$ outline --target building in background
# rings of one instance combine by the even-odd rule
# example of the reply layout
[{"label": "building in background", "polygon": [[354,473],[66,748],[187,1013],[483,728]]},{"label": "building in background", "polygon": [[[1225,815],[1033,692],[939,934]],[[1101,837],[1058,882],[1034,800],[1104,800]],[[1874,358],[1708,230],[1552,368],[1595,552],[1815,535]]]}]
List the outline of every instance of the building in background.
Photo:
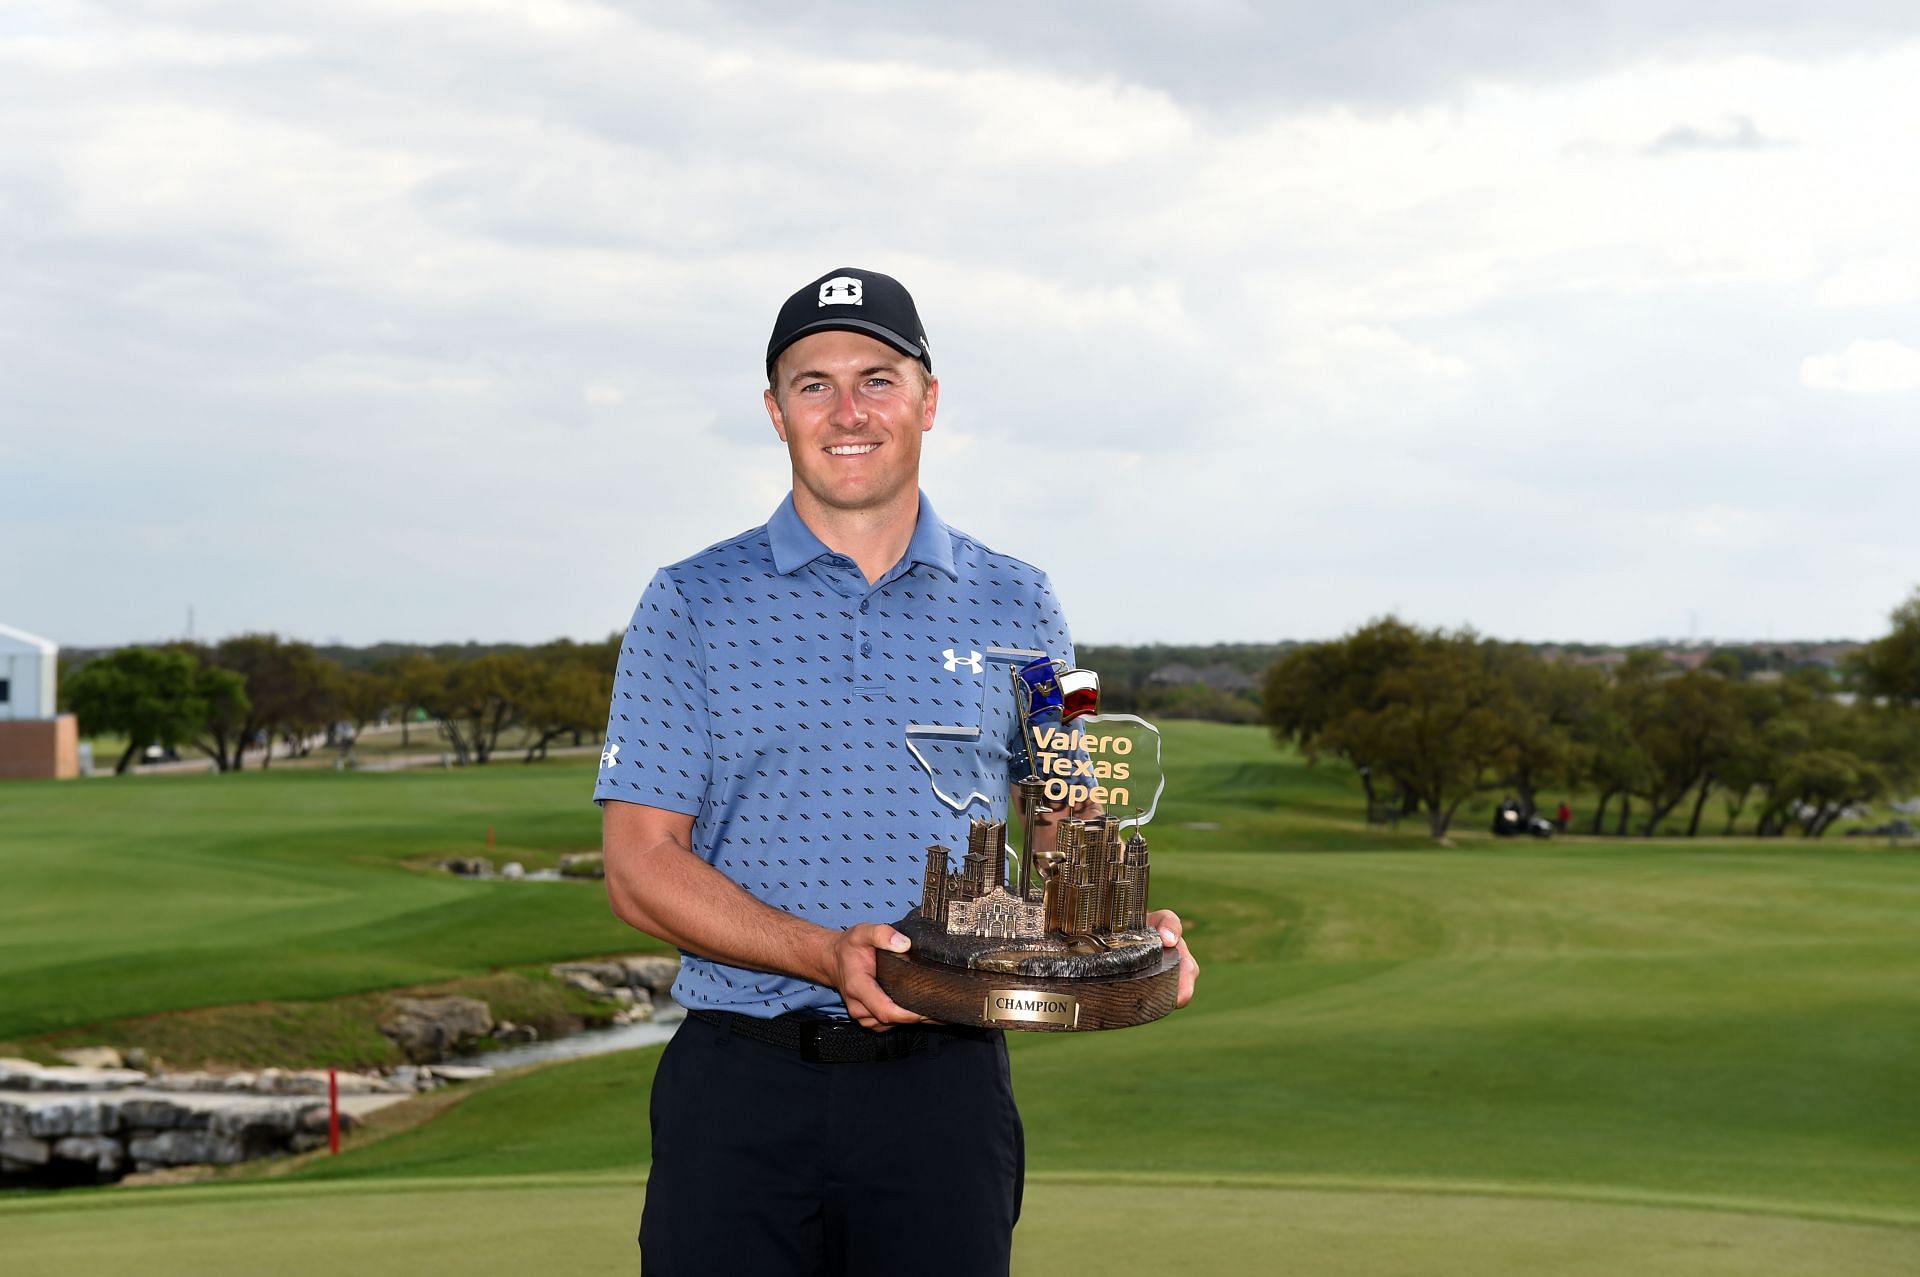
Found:
[{"label": "building in background", "polygon": [[78,735],[75,717],[57,713],[57,646],[52,641],[0,624],[0,778],[66,779],[78,776]]}]

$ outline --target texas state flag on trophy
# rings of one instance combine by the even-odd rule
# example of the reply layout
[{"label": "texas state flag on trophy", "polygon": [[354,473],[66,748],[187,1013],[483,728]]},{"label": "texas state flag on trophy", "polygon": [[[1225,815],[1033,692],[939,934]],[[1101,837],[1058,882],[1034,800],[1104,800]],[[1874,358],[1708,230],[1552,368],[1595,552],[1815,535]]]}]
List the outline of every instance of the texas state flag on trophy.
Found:
[{"label": "texas state flag on trophy", "polygon": [[1072,669],[1059,674],[1057,679],[1063,704],[1062,721],[1066,722],[1097,713],[1099,706],[1099,678],[1095,672],[1083,669]]}]

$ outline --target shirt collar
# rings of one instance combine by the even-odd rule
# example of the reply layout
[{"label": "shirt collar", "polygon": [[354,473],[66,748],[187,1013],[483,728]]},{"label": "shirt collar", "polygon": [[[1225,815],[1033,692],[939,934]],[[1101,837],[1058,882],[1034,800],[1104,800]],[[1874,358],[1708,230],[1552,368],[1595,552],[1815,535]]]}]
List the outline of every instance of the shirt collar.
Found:
[{"label": "shirt collar", "polygon": [[[833,553],[796,513],[790,492],[768,521],[769,540],[776,570],[783,575],[789,575],[819,558]],[[915,528],[903,558],[905,564],[924,564],[957,581],[950,532],[922,491],[919,496]]]}]

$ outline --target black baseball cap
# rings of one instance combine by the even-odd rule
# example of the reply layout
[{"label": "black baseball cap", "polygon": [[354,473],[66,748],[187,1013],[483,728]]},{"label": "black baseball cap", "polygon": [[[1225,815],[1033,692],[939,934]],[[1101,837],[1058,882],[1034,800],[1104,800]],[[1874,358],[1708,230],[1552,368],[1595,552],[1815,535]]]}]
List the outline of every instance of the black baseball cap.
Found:
[{"label": "black baseball cap", "polygon": [[780,308],[767,349],[766,366],[770,381],[778,354],[799,339],[815,331],[840,330],[867,334],[922,362],[931,375],[931,354],[913,299],[905,287],[889,275],[845,266],[825,274],[793,294]]}]

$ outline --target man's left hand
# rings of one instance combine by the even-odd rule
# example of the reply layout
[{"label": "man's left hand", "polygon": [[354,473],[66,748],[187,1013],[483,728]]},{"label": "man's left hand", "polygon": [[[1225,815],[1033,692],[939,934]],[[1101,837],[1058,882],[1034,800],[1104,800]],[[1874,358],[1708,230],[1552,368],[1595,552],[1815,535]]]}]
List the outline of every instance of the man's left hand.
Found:
[{"label": "man's left hand", "polygon": [[1177,949],[1180,957],[1180,968],[1175,1008],[1183,1008],[1191,1002],[1199,969],[1183,938],[1183,923],[1174,911],[1162,909],[1149,913],[1146,918],[1147,924],[1160,932],[1164,947]]}]

